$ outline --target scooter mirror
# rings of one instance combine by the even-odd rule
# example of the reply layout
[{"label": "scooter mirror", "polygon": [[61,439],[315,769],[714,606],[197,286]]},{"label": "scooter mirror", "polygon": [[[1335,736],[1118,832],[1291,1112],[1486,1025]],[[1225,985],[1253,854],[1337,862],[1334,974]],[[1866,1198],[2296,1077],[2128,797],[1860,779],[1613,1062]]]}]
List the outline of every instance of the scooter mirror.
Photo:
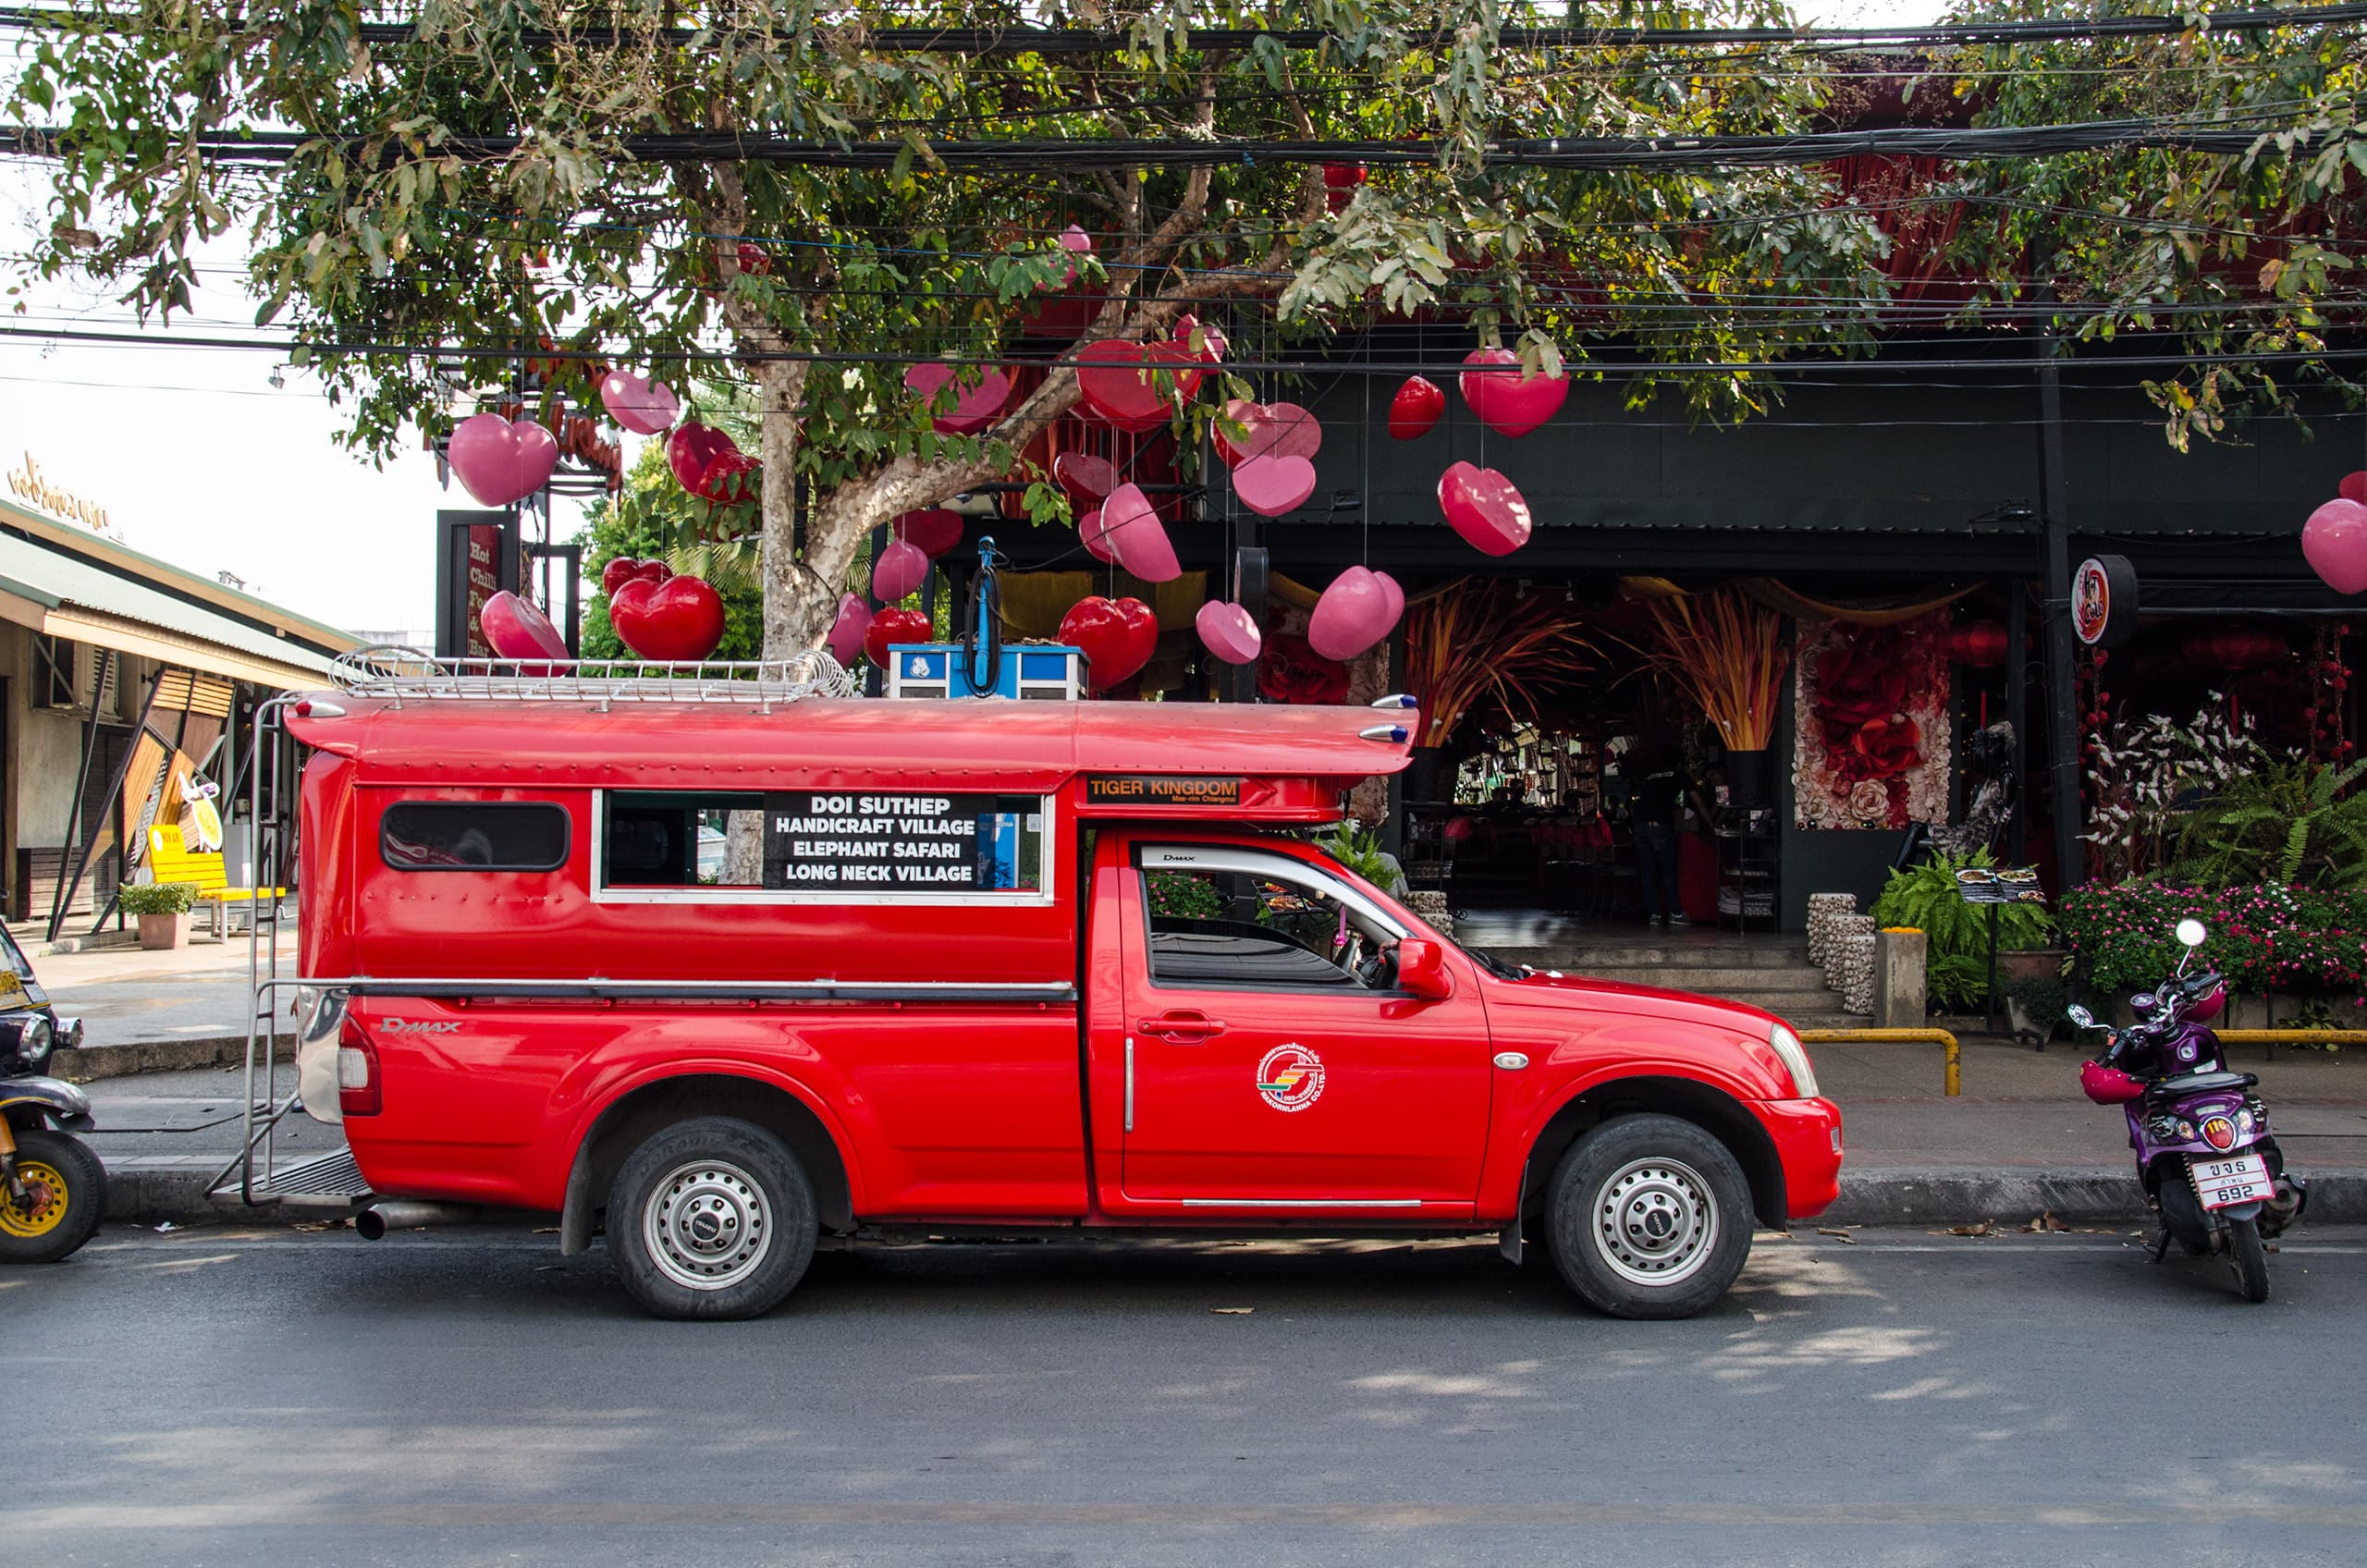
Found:
[{"label": "scooter mirror", "polygon": [[2200,948],[2207,938],[2207,928],[2201,921],[2189,917],[2179,922],[2176,928],[2176,936],[2180,943],[2189,949]]},{"label": "scooter mirror", "polygon": [[2092,1014],[2083,1006],[2075,1004],[2067,1009],[2067,1017],[2076,1027],[2083,1029],[2095,1027],[2095,1021]]}]

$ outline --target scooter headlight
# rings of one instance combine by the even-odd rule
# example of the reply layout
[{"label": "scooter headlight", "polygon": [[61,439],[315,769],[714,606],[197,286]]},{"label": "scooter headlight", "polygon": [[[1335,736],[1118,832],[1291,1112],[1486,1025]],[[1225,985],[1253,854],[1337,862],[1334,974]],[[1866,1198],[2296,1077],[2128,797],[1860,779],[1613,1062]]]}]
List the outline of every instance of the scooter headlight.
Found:
[{"label": "scooter headlight", "polygon": [[1784,1065],[1791,1078],[1796,1096],[1801,1098],[1818,1098],[1819,1089],[1811,1060],[1798,1035],[1779,1021],[1770,1026],[1769,1044]]}]

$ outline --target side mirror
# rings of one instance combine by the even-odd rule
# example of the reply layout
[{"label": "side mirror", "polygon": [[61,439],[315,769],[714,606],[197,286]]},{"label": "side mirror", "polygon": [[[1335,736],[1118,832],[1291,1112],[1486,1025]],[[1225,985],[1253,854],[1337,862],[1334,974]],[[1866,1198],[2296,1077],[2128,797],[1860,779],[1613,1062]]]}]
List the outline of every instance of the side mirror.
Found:
[{"label": "side mirror", "polygon": [[1409,936],[1401,939],[1396,948],[1396,988],[1426,1000],[1444,1000],[1453,995],[1453,985],[1441,945],[1436,939]]},{"label": "side mirror", "polygon": [[2202,922],[2190,917],[2180,921],[2176,927],[2176,935],[2178,941],[2188,949],[2197,949],[2207,940],[2207,930]]},{"label": "side mirror", "polygon": [[2079,1029],[2087,1029],[2095,1027],[2095,1021],[2092,1014],[2083,1006],[2075,1004],[2067,1009],[2067,1017]]}]

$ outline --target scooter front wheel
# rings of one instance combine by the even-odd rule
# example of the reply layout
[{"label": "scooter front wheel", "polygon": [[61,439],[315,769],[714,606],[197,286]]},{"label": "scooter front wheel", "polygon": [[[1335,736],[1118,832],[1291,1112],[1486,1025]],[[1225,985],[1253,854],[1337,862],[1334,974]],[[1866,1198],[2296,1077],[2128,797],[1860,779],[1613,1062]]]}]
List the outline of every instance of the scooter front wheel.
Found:
[{"label": "scooter front wheel", "polygon": [[2244,1300],[2258,1305],[2266,1301],[2270,1294],[2266,1253],[2255,1219],[2227,1220],[2230,1256]]},{"label": "scooter front wheel", "polygon": [[0,1265],[55,1262],[77,1251],[95,1232],[105,1206],[105,1173],[100,1159],[79,1139],[43,1128],[17,1131],[17,1171],[26,1190],[22,1199],[0,1185]]}]

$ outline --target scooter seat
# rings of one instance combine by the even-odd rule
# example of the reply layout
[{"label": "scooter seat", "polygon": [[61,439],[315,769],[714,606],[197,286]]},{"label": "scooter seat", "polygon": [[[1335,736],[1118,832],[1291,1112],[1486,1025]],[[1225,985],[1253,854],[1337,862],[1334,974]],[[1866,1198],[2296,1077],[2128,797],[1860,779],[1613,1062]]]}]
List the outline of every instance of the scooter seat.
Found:
[{"label": "scooter seat", "polygon": [[2148,1086],[2148,1098],[2180,1098],[2204,1093],[2230,1091],[2252,1087],[2260,1082],[2255,1074],[2226,1072],[2185,1074],[2158,1081]]}]

